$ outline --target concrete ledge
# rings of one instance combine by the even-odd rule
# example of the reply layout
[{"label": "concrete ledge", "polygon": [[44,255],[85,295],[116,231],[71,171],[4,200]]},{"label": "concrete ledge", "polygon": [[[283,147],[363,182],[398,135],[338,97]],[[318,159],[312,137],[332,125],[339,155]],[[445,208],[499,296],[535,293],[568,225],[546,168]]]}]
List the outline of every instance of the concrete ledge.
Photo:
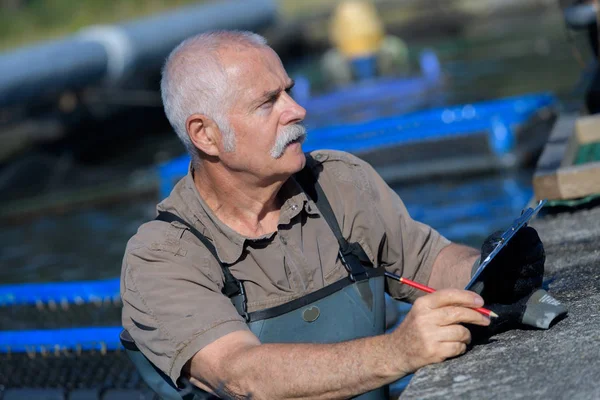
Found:
[{"label": "concrete ledge", "polygon": [[548,330],[513,330],[492,337],[489,343],[476,346],[464,356],[422,369],[417,372],[400,399],[439,399],[458,398],[462,399],[549,398],[599,398],[600,392],[600,289],[600,208],[538,219],[532,225],[537,229],[545,244],[547,255],[545,280],[548,284],[550,293],[569,308],[569,316]]}]

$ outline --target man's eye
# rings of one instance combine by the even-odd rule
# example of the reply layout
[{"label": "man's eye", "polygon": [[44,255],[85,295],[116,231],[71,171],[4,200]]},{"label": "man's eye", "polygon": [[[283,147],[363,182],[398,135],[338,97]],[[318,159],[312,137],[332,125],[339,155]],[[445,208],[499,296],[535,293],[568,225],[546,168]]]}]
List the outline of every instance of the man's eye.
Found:
[{"label": "man's eye", "polygon": [[270,106],[274,104],[276,100],[276,98],[271,98],[266,101],[266,102],[262,104],[263,107],[268,106]]}]

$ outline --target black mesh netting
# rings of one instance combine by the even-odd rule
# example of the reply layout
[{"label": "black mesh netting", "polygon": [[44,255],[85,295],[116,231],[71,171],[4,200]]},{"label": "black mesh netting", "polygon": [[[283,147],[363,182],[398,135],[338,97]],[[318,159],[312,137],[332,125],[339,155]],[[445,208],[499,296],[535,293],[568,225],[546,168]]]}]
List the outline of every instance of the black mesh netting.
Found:
[{"label": "black mesh netting", "polygon": [[[50,350],[45,352],[9,353],[0,353],[0,400],[62,399],[97,400],[138,399],[154,399],[155,395],[150,391],[123,350],[111,351],[57,351]],[[121,326],[121,302],[105,301],[101,302],[80,304],[63,304],[57,303],[0,307],[0,328],[4,331],[50,329],[62,329],[80,327]]]},{"label": "black mesh netting", "polygon": [[30,354],[24,353],[0,354],[0,385],[6,387],[31,387],[35,388],[58,387],[67,389],[84,388],[125,388],[129,389],[138,388],[144,385],[134,367],[124,351],[112,351],[103,353],[98,352],[83,352],[79,354],[61,352],[57,355],[53,353],[41,354],[42,353]]},{"label": "black mesh netting", "polygon": [[72,304],[68,305],[53,304],[27,305],[22,305],[7,307],[0,307],[0,327],[4,330],[60,329],[64,328],[81,327],[112,326],[121,326],[121,303],[104,302],[102,303],[87,303],[79,305]]},{"label": "black mesh netting", "polygon": [[[0,398],[17,398],[31,395],[44,397],[44,388],[48,394],[61,392],[67,398],[71,398],[70,393],[77,393],[80,398],[92,398],[96,395],[103,399],[107,393],[111,397],[119,393],[125,396],[129,393],[134,398],[139,398],[138,393],[147,393],[148,389],[124,351],[112,351],[106,352],[94,351],[77,353],[61,352],[57,354],[50,352],[45,354],[37,353],[24,353],[0,354]],[[38,389],[33,392],[26,389]],[[88,396],[80,397],[85,392]],[[53,391],[48,389],[58,389]]]}]

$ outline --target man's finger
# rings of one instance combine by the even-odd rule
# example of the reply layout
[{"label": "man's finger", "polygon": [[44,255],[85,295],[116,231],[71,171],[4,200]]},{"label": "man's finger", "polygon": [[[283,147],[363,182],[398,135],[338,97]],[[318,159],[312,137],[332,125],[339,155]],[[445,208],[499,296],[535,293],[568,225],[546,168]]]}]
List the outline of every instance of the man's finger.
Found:
[{"label": "man's finger", "polygon": [[450,306],[460,306],[472,308],[475,308],[483,306],[484,302],[481,296],[471,291],[455,289],[442,289],[417,299],[413,305],[419,307],[423,306],[431,309],[435,309]]},{"label": "man's finger", "polygon": [[440,344],[440,349],[445,359],[458,356],[463,354],[466,352],[467,346],[464,342],[445,342]]},{"label": "man's finger", "polygon": [[465,327],[460,325],[451,325],[449,326],[444,326],[439,329],[438,341],[443,342],[460,342],[468,345],[471,341],[471,334],[469,330]]},{"label": "man's finger", "polygon": [[436,321],[439,326],[446,326],[464,323],[486,326],[490,324],[490,319],[471,308],[456,306],[447,306],[435,310],[435,315]]}]

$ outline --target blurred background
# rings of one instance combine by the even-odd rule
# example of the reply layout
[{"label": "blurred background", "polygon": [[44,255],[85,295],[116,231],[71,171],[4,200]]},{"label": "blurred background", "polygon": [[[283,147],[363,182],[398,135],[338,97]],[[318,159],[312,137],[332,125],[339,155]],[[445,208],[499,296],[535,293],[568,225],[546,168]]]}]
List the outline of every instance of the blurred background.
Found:
[{"label": "blurred background", "polygon": [[[289,75],[297,81],[293,95],[308,111],[306,123],[309,133],[305,149],[329,148],[350,151],[372,163],[402,198],[414,218],[431,225],[451,240],[476,246],[492,231],[507,227],[532,198],[532,170],[559,112],[595,109],[592,94],[597,66],[593,46],[597,41],[594,8],[565,19],[570,6],[593,7],[595,1],[519,0],[380,0],[368,2],[301,0],[194,1],[186,0],[0,0],[0,284],[5,285],[0,299],[0,329],[5,332],[30,332],[40,329],[118,326],[118,278],[125,244],[142,223],[155,217],[155,206],[186,171],[186,153],[164,116],[159,91],[160,68],[168,52],[185,37],[211,29],[248,29],[262,34],[280,55]],[[48,338],[37,331],[26,356],[1,340],[0,393],[18,387],[59,387],[61,395],[70,395],[74,388],[95,390],[96,398],[109,390],[143,388],[133,372],[106,357],[96,369],[86,369],[89,382],[69,372],[51,374],[51,357],[41,357]],[[80,281],[93,281],[88,291]],[[18,289],[23,301],[12,295]]]}]

